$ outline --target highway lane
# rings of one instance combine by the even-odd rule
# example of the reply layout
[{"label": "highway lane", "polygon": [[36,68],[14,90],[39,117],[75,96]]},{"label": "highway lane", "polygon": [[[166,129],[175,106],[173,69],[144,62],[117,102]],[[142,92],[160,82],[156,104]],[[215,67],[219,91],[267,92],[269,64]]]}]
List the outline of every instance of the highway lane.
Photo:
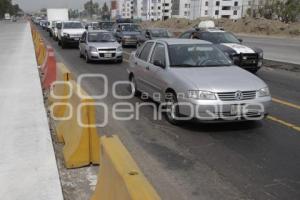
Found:
[{"label": "highway lane", "polygon": [[[140,120],[118,121],[109,116],[109,123],[106,127],[99,130],[101,134],[115,133],[119,135],[146,175],[164,199],[184,199],[193,200],[206,199],[211,200],[230,199],[300,199],[300,174],[299,170],[300,162],[300,132],[268,119],[261,122],[252,122],[221,124],[204,124],[193,122],[189,122],[180,127],[173,126],[164,120],[153,120],[153,108],[149,106],[141,110]],[[127,80],[126,64],[100,63],[87,64],[79,58],[77,49],[71,49],[63,50],[43,32],[46,39],[54,47],[58,60],[63,62],[77,75],[88,73],[94,74],[99,73],[107,75],[110,88],[114,81]],[[262,71],[257,74],[270,85],[273,95],[296,103],[299,96],[299,77],[286,72],[271,71],[267,69]],[[274,102],[274,109],[271,110],[271,114],[286,121],[290,120],[299,125],[299,117],[300,111]],[[90,94],[98,94],[102,91],[103,81],[96,79],[85,81],[84,86]],[[120,101],[110,95],[103,100],[110,107],[115,103]],[[135,97],[126,101],[130,103],[149,102]],[[127,88],[123,87],[117,91],[122,94],[128,94]],[[97,108],[97,118],[101,119],[102,110]]]},{"label": "highway lane", "polygon": [[264,50],[264,55],[265,59],[283,62],[296,64],[300,64],[300,39],[284,38],[275,38],[264,36],[260,36],[256,37],[252,36],[246,36],[243,35],[239,36],[243,39],[243,43],[250,46],[254,47],[258,47]]}]

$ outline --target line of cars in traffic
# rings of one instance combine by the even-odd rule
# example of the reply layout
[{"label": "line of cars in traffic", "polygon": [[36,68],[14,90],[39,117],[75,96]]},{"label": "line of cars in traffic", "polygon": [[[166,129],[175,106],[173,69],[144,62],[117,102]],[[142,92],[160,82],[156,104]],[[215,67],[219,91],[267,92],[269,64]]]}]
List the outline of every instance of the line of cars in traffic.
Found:
[{"label": "line of cars in traffic", "polygon": [[[267,85],[258,77],[250,72],[255,72],[262,66],[263,54],[262,50],[245,46],[240,43],[243,42],[231,33],[212,27],[197,27],[183,33],[176,39],[167,29],[149,28],[141,31],[138,24],[127,22],[110,23],[106,30],[100,29],[100,23],[89,23],[84,27],[80,21],[65,21],[56,23],[58,43],[64,48],[68,44],[74,44],[79,46],[79,55],[89,62],[93,60],[114,60],[122,63],[123,55],[123,47],[128,45],[140,47],[131,53],[127,70],[131,93],[137,95],[145,95],[165,106],[166,119],[173,124],[178,124],[184,120],[196,118],[205,121],[261,120],[267,115],[271,101],[271,96]],[[52,36],[56,34],[54,29]]]},{"label": "line of cars in traffic", "polygon": [[[62,22],[56,21],[52,22],[50,27],[46,27],[47,22],[43,21],[41,23],[49,32],[50,35],[64,48],[70,44],[78,44],[82,35],[85,31],[89,32],[99,30],[105,30],[112,33],[113,37],[124,47],[128,46],[139,47],[146,41],[161,38],[174,38],[174,36],[171,32],[164,28],[151,28],[141,29],[139,25],[126,20],[127,21],[121,21],[113,22],[109,21],[99,22],[90,22],[83,25],[78,21],[66,21]],[[198,39],[208,41],[212,43],[220,49],[228,57],[232,60],[234,64],[254,73],[255,73],[263,66],[263,53],[262,49],[248,46],[242,44],[242,40],[231,33],[217,28],[209,23],[201,24],[203,25],[186,31],[179,36],[179,38],[192,39]]]}]

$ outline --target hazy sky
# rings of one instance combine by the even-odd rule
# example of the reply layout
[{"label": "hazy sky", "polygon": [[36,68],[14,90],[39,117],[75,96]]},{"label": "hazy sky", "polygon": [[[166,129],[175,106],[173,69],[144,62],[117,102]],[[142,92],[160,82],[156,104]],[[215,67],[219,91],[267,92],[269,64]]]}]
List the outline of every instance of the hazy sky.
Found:
[{"label": "hazy sky", "polygon": [[[79,9],[83,9],[83,4],[89,0],[13,0],[14,3],[18,3],[21,8],[25,11],[36,11],[42,8],[66,8]],[[102,5],[105,1],[108,2],[110,2],[110,0],[94,0],[92,1],[97,2]]]}]

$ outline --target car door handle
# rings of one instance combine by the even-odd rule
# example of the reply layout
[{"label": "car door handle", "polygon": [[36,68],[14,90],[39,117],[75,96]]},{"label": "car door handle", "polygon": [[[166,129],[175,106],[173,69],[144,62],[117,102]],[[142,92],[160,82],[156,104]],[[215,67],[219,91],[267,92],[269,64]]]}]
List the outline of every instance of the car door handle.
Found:
[{"label": "car door handle", "polygon": [[149,70],[150,70],[149,66],[147,66],[146,69]]}]

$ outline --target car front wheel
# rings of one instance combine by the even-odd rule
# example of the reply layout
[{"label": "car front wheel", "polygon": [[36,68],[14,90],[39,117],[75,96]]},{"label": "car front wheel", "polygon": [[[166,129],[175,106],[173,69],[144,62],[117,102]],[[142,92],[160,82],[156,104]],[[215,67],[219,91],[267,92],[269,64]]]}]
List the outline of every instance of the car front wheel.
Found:
[{"label": "car front wheel", "polygon": [[86,63],[90,63],[91,61],[89,57],[87,52],[86,51],[85,56]]},{"label": "car front wheel", "polygon": [[137,85],[137,84],[134,76],[132,76],[131,78],[130,76],[130,80],[129,91],[132,92],[130,93],[135,95],[133,96],[139,96],[140,92],[139,90],[138,92]]},{"label": "car front wheel", "polygon": [[165,114],[167,121],[171,123],[171,124],[178,125],[180,124],[179,115],[180,117],[179,111],[179,107],[177,99],[175,92],[170,92],[166,93],[166,110],[167,110]]}]

